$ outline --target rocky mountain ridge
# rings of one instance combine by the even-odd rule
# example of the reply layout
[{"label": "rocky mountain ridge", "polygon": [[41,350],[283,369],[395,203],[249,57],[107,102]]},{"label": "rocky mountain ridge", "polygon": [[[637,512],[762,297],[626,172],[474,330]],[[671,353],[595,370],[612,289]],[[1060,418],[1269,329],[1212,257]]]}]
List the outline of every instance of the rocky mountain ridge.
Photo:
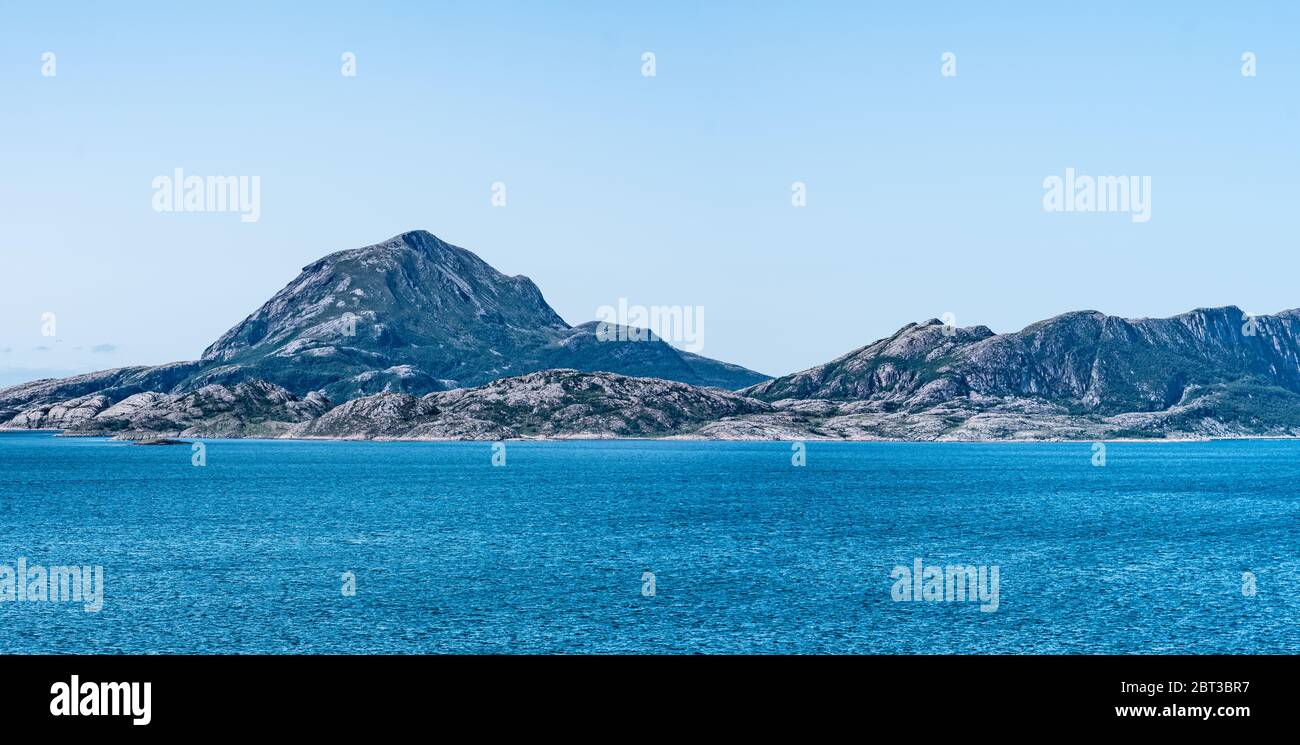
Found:
[{"label": "rocky mountain ridge", "polygon": [[896,333],[819,366],[773,379],[676,349],[661,341],[601,341],[594,322],[570,328],[548,305],[528,278],[504,276],[470,253],[418,230],[372,246],[332,254],[306,267],[297,279],[208,348],[200,360],[155,367],[130,367],[0,389],[0,429],[60,429],[69,434],[133,437],[311,437],[395,439],[497,439],[519,437],[677,437],[731,439],[871,439],[940,440],[1164,438],[1300,436],[1300,310],[1250,317],[1234,306],[1198,309],[1166,319],[1126,319],[1091,311],[1070,312],[1010,333],[946,326],[936,319],[906,325]]}]

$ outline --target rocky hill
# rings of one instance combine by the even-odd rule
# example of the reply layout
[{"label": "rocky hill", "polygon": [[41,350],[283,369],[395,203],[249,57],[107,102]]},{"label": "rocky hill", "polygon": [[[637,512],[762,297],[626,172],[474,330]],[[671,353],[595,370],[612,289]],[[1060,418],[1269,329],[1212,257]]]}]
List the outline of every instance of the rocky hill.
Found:
[{"label": "rocky hill", "polygon": [[101,410],[144,392],[176,397],[213,386],[233,390],[242,384],[269,384],[302,401],[313,395],[327,406],[382,392],[402,392],[414,395],[480,385],[493,380],[546,369],[567,368],[673,380],[698,385],[735,389],[767,379],[760,373],[679,350],[652,335],[643,340],[597,339],[595,321],[571,328],[553,311],[531,279],[501,274],[469,251],[444,242],[426,231],[413,231],[371,246],[337,252],[314,262],[270,300],[208,347],[199,360],[158,366],[121,368],[54,380],[40,380],[0,390],[0,426],[58,428],[97,406]]},{"label": "rocky hill", "polygon": [[316,392],[301,400],[284,389],[265,382],[241,383],[229,388],[215,383],[185,394],[137,393],[115,404],[96,394],[23,413],[11,426],[24,428],[57,427],[68,435],[129,437],[278,437],[372,439],[501,439],[527,437],[657,437],[689,434],[718,419],[773,411],[770,405],[715,388],[703,388],[673,381],[570,370],[550,370],[494,381],[483,386],[417,396],[391,391],[355,399],[334,407]]},{"label": "rocky hill", "polygon": [[331,408],[324,396],[313,392],[303,400],[284,389],[264,381],[238,383],[231,387],[214,384],[184,394],[168,394],[151,391],[136,393],[116,402],[102,394],[92,394],[59,404],[35,407],[19,415],[6,426],[15,428],[62,429],[66,435],[122,437],[136,439],[147,436],[217,438],[244,437],[279,437],[293,425],[319,417]]},{"label": "rocky hill", "polygon": [[772,411],[769,405],[722,390],[657,379],[628,377],[609,373],[589,373],[572,370],[549,370],[498,380],[481,387],[429,394],[419,398],[405,394],[388,393],[357,399],[337,407],[322,416],[291,428],[285,436],[295,437],[437,439],[500,439],[526,437],[656,437],[691,434],[706,424],[725,418]]}]

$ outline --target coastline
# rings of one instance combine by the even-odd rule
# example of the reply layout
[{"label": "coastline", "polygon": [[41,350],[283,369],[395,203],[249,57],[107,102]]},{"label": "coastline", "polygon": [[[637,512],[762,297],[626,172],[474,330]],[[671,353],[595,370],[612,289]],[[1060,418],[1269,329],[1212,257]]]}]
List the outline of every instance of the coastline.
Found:
[{"label": "coastline", "polygon": [[1000,444],[1059,443],[1066,444],[1119,443],[1193,443],[1264,440],[1300,440],[1300,436],[1274,435],[1242,435],[1207,437],[1120,438],[1077,439],[1059,438],[914,439],[882,438],[841,438],[819,437],[795,438],[700,437],[689,434],[624,437],[601,434],[579,434],[560,436],[530,436],[496,439],[487,438],[421,437],[310,436],[276,437],[255,436],[247,437],[229,436],[209,437],[171,433],[141,433],[131,438],[98,433],[67,433],[63,430],[47,428],[30,429],[0,427],[0,435],[11,433],[50,433],[53,437],[96,439],[127,443],[164,439],[176,439],[200,441],[235,440],[278,442],[369,442],[392,443],[445,442],[518,442],[631,441],[732,442],[772,442],[867,443]]}]

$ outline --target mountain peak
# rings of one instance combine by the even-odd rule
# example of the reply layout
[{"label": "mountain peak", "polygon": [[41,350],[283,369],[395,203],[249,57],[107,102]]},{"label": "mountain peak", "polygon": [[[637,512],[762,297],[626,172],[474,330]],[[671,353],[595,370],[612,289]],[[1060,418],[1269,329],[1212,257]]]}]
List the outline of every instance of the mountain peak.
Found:
[{"label": "mountain peak", "polygon": [[665,377],[690,383],[738,387],[762,380],[766,376],[701,358],[690,358],[664,343],[580,343],[595,332],[575,332],[547,303],[538,287],[526,276],[505,276],[469,250],[455,246],[424,230],[412,230],[371,245],[331,253],[303,268],[302,273],[245,320],[232,328],[203,353],[204,369],[192,384],[231,384],[261,378],[301,395],[321,389],[335,402],[384,391],[419,393],[469,386],[548,367],[567,367]]},{"label": "mountain peak", "polygon": [[396,242],[415,250],[431,254],[461,251],[472,256],[472,252],[451,245],[442,240],[432,233],[422,229],[404,232],[392,238],[387,242]]},{"label": "mountain peak", "polygon": [[402,240],[413,244],[424,241],[436,241],[441,243],[441,241],[437,236],[426,230],[422,229],[416,229],[404,232],[394,237],[394,240]]},{"label": "mountain peak", "polygon": [[342,262],[364,259],[374,259],[385,256],[393,257],[402,253],[416,252],[429,256],[462,252],[478,261],[477,256],[465,249],[461,249],[443,241],[435,235],[425,230],[412,230],[397,235],[383,241],[362,247],[342,250],[328,254],[304,267],[302,271],[306,272],[313,271]]}]

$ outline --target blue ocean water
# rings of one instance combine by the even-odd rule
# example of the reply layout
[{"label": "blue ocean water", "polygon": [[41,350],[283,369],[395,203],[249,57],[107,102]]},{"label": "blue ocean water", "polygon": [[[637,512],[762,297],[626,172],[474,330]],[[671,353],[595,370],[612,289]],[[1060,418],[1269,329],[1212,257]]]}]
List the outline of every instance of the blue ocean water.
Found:
[{"label": "blue ocean water", "polygon": [[[1247,653],[1300,652],[1300,442],[1109,443],[1104,467],[1095,467],[1089,443],[807,443],[805,467],[792,466],[790,443],[611,441],[506,443],[506,465],[494,467],[491,443],[207,441],[207,466],[193,467],[190,447],[143,447],[96,439],[57,438],[47,433],[2,433],[0,437],[0,564],[103,565],[105,593],[102,611],[86,613],[80,603],[0,602],[0,652],[117,653],[534,653]],[[999,566],[999,608],[987,614],[972,602],[895,602],[890,572],[919,558],[925,563]],[[343,572],[355,573],[356,595],[343,595]],[[654,573],[654,595],[643,595],[643,573]],[[1243,593],[1245,571],[1255,575],[1254,596]]]}]

